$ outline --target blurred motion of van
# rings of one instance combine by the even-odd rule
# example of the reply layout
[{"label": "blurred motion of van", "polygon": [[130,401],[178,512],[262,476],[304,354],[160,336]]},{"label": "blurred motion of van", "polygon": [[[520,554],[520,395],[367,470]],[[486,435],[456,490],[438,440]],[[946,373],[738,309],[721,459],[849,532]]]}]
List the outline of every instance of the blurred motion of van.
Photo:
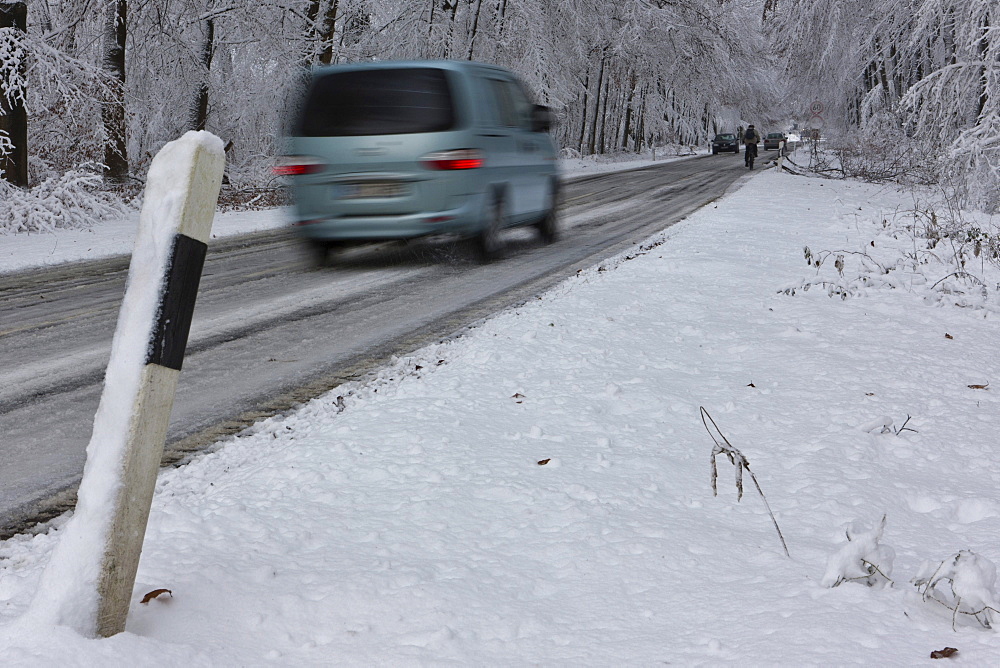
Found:
[{"label": "blurred motion of van", "polygon": [[294,227],[315,253],[318,265],[326,264],[331,249],[354,243],[452,233],[472,238],[479,257],[486,262],[502,254],[502,228],[532,224],[546,243],[556,239],[558,188],[555,147],[549,135],[552,115],[546,107],[533,104],[518,77],[503,68],[474,62],[440,61],[397,61],[323,67],[315,69],[299,117],[288,140],[289,150],[274,171],[289,178],[295,206]]}]

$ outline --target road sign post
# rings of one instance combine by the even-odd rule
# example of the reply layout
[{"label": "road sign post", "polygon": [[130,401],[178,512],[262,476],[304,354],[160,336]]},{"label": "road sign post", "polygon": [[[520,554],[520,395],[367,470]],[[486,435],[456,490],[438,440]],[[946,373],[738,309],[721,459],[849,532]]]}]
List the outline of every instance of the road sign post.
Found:
[{"label": "road sign post", "polygon": [[74,517],[67,525],[44,575],[29,614],[40,615],[43,621],[71,626],[84,635],[108,637],[124,630],[176,386],[184,354],[212,222],[223,175],[224,155],[222,140],[206,132],[191,132],[168,144],[155,156],[149,171],[137,237],[101,400],[95,420]]}]

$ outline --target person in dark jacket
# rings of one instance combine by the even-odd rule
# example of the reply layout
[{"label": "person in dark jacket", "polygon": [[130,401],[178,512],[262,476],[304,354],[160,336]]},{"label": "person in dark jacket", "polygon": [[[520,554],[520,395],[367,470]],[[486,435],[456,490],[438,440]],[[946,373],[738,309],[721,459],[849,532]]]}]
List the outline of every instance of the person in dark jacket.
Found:
[{"label": "person in dark jacket", "polygon": [[749,169],[751,166],[751,154],[755,159],[758,154],[757,146],[761,141],[761,137],[753,124],[750,124],[744,134],[743,139],[745,146],[745,164]]}]

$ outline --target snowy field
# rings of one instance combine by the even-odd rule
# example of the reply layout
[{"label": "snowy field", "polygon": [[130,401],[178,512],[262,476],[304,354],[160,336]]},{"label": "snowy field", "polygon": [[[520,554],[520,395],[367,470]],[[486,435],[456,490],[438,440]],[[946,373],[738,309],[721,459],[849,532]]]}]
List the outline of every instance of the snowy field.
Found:
[{"label": "snowy field", "polygon": [[[126,634],[95,641],[23,618],[66,517],[40,532],[0,542],[0,663],[6,666],[370,666],[938,665],[930,653],[952,646],[956,665],[1000,665],[1000,635],[937,602],[954,603],[948,575],[963,598],[959,612],[997,603],[990,566],[1000,560],[1000,459],[993,458],[1000,419],[995,378],[1000,327],[993,305],[941,294],[935,264],[898,266],[887,280],[871,280],[871,258],[887,263],[913,243],[888,224],[913,203],[904,195],[877,186],[782,175],[771,170],[632,251],[579,274],[522,307],[500,314],[462,338],[418,351],[364,384],[345,386],[282,418],[268,420],[185,466],[160,475]],[[717,498],[710,478],[713,442],[698,410],[705,407],[730,443],[748,459],[787,544],[789,556],[748,473],[739,503],[732,464],[720,455]],[[818,270],[806,265],[802,247],[846,255],[842,276],[832,257]],[[144,593],[162,588],[173,592],[141,605]]]}]

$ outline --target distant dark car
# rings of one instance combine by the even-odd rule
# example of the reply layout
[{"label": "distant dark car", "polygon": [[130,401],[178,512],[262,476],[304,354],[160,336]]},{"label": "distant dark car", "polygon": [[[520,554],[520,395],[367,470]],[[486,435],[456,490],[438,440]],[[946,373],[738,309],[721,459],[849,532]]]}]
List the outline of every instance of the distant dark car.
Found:
[{"label": "distant dark car", "polygon": [[724,151],[730,151],[735,153],[739,153],[739,142],[736,134],[726,133],[721,134],[717,134],[712,141],[712,154],[714,155]]},{"label": "distant dark car", "polygon": [[768,133],[763,140],[763,147],[765,150],[774,149],[779,149],[781,142],[787,142],[787,138],[785,134],[781,133]]}]

